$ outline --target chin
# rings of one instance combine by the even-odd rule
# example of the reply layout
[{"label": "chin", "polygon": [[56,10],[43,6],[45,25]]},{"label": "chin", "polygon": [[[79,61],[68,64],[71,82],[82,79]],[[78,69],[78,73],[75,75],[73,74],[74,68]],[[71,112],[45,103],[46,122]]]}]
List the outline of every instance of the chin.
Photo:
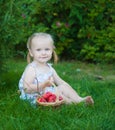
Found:
[{"label": "chin", "polygon": [[41,63],[47,63],[49,61],[38,61]]}]

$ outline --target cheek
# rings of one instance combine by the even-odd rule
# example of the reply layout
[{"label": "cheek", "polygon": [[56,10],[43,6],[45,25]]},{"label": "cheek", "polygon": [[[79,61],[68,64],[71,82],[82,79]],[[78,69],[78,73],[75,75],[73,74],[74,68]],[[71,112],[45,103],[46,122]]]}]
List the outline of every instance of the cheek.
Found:
[{"label": "cheek", "polygon": [[52,57],[52,52],[48,52],[48,56],[50,60]]}]

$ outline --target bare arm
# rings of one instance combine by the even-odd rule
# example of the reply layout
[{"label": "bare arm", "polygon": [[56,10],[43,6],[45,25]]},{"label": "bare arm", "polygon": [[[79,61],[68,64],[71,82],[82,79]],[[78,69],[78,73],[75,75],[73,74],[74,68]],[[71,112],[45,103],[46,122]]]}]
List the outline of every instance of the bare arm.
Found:
[{"label": "bare arm", "polygon": [[30,66],[30,68],[29,66],[25,72],[24,79],[24,88],[26,93],[31,93],[38,92],[42,91],[45,87],[50,86],[51,86],[51,80],[50,79],[43,83],[40,83],[37,85],[33,83],[35,78],[36,78],[35,71],[35,69],[34,68]]},{"label": "bare arm", "polygon": [[54,69],[53,70],[53,75],[54,81],[57,86],[62,85],[72,87],[60,77]]}]

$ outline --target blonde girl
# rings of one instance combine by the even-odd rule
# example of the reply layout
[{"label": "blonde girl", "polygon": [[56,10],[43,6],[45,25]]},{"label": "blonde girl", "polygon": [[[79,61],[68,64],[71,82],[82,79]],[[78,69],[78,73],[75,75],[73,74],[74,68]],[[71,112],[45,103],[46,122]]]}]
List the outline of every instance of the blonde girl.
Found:
[{"label": "blonde girl", "polygon": [[55,90],[51,83],[56,84],[58,92],[63,98],[66,104],[84,102],[88,104],[92,104],[94,103],[92,98],[91,96],[81,97],[77,94],[77,93],[69,84],[59,77],[59,76],[53,67],[48,63],[52,58],[52,57],[54,58],[54,62],[57,62],[58,58],[55,51],[55,48],[53,39],[50,34],[44,33],[34,33],[28,40],[27,44],[28,52],[27,59],[28,63],[29,63],[25,69],[19,82],[19,88],[21,92],[20,98],[25,100],[25,99],[30,101],[32,104],[36,104],[36,99],[40,93],[41,94],[42,94],[49,91],[51,92],[55,92]]}]

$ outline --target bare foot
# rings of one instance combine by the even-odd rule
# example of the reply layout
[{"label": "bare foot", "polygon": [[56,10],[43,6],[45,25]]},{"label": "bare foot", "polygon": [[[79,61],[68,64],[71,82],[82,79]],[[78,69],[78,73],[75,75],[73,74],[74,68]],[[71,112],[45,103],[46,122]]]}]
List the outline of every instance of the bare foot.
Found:
[{"label": "bare foot", "polygon": [[94,102],[91,96],[87,96],[85,100],[86,105],[93,105],[94,103]]}]

